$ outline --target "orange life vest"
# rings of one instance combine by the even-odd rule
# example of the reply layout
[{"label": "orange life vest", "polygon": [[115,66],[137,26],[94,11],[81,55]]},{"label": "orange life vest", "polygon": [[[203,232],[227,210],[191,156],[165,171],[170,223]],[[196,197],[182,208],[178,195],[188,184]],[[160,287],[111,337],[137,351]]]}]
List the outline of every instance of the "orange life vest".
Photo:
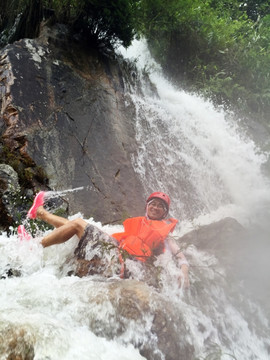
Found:
[{"label": "orange life vest", "polygon": [[144,217],[136,217],[134,218],[130,218],[124,221],[124,232],[116,233],[112,235],[119,243],[119,248],[126,250],[130,254],[136,256],[137,259],[144,261],[149,257],[153,255],[157,255],[161,254],[164,250],[164,242],[169,233],[173,231],[178,221],[178,220],[171,218],[167,220],[151,220]]}]

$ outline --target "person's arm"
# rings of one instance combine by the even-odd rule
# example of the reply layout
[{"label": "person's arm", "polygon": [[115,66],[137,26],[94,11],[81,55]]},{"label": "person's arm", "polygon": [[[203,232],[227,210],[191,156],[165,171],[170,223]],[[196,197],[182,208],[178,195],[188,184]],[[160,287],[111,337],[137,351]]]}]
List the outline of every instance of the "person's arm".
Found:
[{"label": "person's arm", "polygon": [[189,280],[189,276],[188,274],[189,270],[189,266],[188,262],[185,257],[183,253],[175,241],[172,237],[168,237],[166,240],[171,252],[172,252],[173,255],[177,260],[178,267],[181,269],[183,276],[180,275],[178,278],[179,283],[181,286],[181,281],[184,276],[184,282],[183,286],[186,288],[188,288],[190,284]]}]

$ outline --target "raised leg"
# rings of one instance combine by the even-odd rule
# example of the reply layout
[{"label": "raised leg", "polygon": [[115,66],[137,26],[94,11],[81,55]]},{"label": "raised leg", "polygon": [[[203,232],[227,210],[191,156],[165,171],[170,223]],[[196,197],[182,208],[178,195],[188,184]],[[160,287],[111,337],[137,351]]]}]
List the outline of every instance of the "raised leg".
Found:
[{"label": "raised leg", "polygon": [[71,221],[62,217],[52,214],[47,211],[41,206],[37,208],[36,217],[56,227],[51,233],[42,239],[41,243],[43,247],[47,247],[52,245],[59,244],[65,242],[71,238],[72,236],[77,235],[79,239],[83,236],[85,228],[87,224],[84,220],[80,219],[71,220]]},{"label": "raised leg", "polygon": [[43,247],[47,247],[53,245],[63,243],[70,239],[72,236],[77,235],[79,239],[83,236],[86,225],[87,227],[87,222],[81,219],[74,219],[76,220],[69,221],[62,226],[59,227],[54,230],[48,235],[42,239],[41,243]]},{"label": "raised leg", "polygon": [[70,220],[67,219],[50,213],[41,206],[37,208],[36,215],[37,218],[42,220],[57,228],[62,226],[69,222]]}]

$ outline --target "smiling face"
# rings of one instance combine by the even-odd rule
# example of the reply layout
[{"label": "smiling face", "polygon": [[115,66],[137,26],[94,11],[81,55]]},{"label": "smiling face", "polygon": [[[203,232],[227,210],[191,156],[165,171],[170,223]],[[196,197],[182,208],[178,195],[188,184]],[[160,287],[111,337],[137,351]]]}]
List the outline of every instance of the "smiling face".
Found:
[{"label": "smiling face", "polygon": [[153,220],[160,220],[164,218],[167,213],[167,209],[165,204],[162,200],[155,198],[154,199],[150,201],[147,205],[147,217]]}]

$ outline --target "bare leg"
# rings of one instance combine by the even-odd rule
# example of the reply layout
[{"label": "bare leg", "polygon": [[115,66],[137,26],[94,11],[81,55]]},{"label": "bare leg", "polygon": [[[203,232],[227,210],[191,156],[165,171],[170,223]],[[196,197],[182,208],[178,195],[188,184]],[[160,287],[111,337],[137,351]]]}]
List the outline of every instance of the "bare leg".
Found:
[{"label": "bare leg", "polygon": [[42,220],[57,228],[62,226],[69,222],[69,220],[65,218],[55,215],[50,213],[41,206],[39,206],[36,212],[37,218]]},{"label": "bare leg", "polygon": [[42,207],[37,208],[37,217],[56,227],[51,233],[42,239],[41,243],[43,247],[47,247],[52,245],[59,244],[65,242],[71,238],[72,236],[77,235],[79,239],[83,236],[85,227],[88,223],[81,219],[70,220],[51,214]]},{"label": "bare leg", "polygon": [[55,229],[48,235],[42,239],[41,243],[43,247],[47,247],[52,245],[59,244],[65,242],[71,238],[72,236],[77,235],[79,239],[83,236],[85,227],[87,226],[87,224],[84,220],[80,219],[74,219],[76,220],[69,221],[64,225]]}]

